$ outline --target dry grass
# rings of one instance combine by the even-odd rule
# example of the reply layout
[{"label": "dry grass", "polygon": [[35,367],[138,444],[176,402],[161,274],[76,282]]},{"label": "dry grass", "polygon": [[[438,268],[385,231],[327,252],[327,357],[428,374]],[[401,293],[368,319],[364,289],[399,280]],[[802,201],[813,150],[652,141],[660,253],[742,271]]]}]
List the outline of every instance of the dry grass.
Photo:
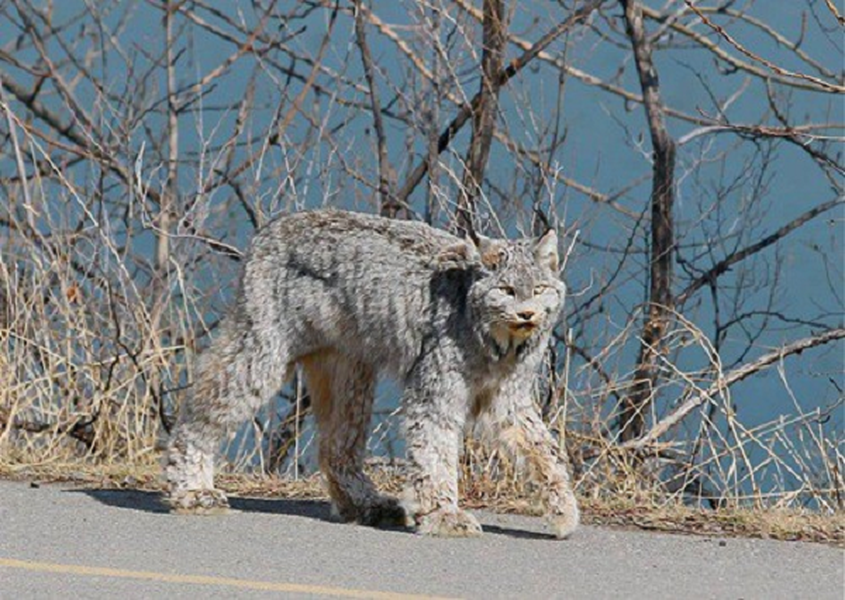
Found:
[{"label": "dry grass", "polygon": [[[49,257],[33,240],[20,237],[10,246],[19,270],[12,272],[1,260],[4,304],[0,326],[0,476],[113,487],[118,486],[158,489],[157,451],[193,368],[194,351],[205,334],[202,316],[217,309],[200,296],[194,272],[174,271],[167,287],[183,299],[178,302],[167,296],[149,307],[122,262],[115,260],[104,267],[110,293],[105,296],[61,258],[78,251],[57,246]],[[660,406],[653,405],[649,421],[656,427],[678,406],[697,395],[704,399],[679,427],[644,447],[624,446],[616,437],[619,402],[631,385],[630,373],[607,371],[634,334],[629,330],[611,340],[600,358],[605,374],[569,372],[568,360],[558,377],[538,391],[538,398],[550,397],[549,420],[558,430],[565,423],[566,441],[587,523],[714,535],[745,535],[842,544],[845,503],[841,433],[827,426],[820,410],[805,411],[794,397],[795,412],[749,427],[736,414],[719,356],[694,325],[678,315],[670,339],[664,371]],[[292,481],[273,476],[314,450],[298,413],[268,414],[244,427],[251,435],[239,435],[224,455],[219,484],[228,491],[243,495],[323,498],[323,491],[316,478]],[[470,445],[465,466],[464,500],[469,506],[507,512],[536,513],[504,464]],[[106,252],[114,242],[100,228],[90,235]],[[397,479],[379,473],[379,484],[395,491]],[[717,505],[720,510],[701,510],[692,506]],[[675,364],[696,364],[697,368],[682,370]],[[265,476],[244,475],[258,468]]]},{"label": "dry grass", "polygon": [[[714,537],[744,537],[821,543],[845,548],[845,517],[840,513],[829,514],[791,509],[734,508],[714,510],[695,509],[675,501],[660,504],[648,504],[623,498],[597,500],[581,497],[583,522],[587,525]],[[76,463],[18,466],[0,463],[0,478],[31,482],[35,484],[61,483],[84,487],[107,489],[137,489],[147,491],[162,491],[162,483],[157,465],[136,466],[115,464],[103,467]],[[221,474],[218,479],[219,486],[229,494],[244,497],[328,500],[319,475],[315,475],[297,480],[265,475]],[[463,490],[463,505],[476,510],[536,516],[540,514],[522,490],[477,483]],[[375,469],[371,474],[382,491],[396,495],[402,487],[402,477]]]},{"label": "dry grass", "polygon": [[[840,433],[825,427],[820,411],[805,412],[794,397],[795,412],[752,427],[737,418],[729,390],[718,386],[726,377],[717,354],[696,327],[679,316],[665,354],[699,366],[685,371],[666,362],[661,395],[667,398],[661,407],[653,407],[650,422],[658,424],[679,402],[705,392],[706,400],[680,427],[643,448],[627,447],[616,439],[613,424],[621,407],[616,402],[631,386],[630,373],[616,372],[597,379],[567,370],[537,396],[551,390],[549,421],[556,426],[566,423],[566,442],[587,523],[709,535],[742,535],[843,544],[845,509],[842,474],[845,470]],[[170,285],[192,303],[164,302],[155,320],[120,263],[112,263],[113,296],[86,295],[87,285],[58,260],[37,262],[35,248],[23,239],[17,257],[30,268],[7,278],[4,320],[0,329],[0,476],[108,487],[158,488],[157,450],[181,393],[180,382],[190,380],[194,349],[203,327],[197,315],[212,308],[200,302],[185,270]],[[270,414],[244,426],[255,436],[241,435],[225,453],[219,480],[223,489],[240,495],[324,498],[317,478],[292,481],[273,476],[314,449],[305,435],[300,415],[290,411],[286,417]],[[507,466],[470,443],[464,466],[464,502],[469,506],[507,512],[536,513]],[[613,339],[600,358],[605,366],[620,362],[616,356],[634,334],[630,331]],[[395,492],[399,481],[389,474],[376,473],[380,485]],[[703,360],[690,360],[690,353],[698,353]],[[265,475],[245,475],[257,468]],[[711,504],[719,510],[694,508]],[[281,432],[283,442],[272,443]]]}]

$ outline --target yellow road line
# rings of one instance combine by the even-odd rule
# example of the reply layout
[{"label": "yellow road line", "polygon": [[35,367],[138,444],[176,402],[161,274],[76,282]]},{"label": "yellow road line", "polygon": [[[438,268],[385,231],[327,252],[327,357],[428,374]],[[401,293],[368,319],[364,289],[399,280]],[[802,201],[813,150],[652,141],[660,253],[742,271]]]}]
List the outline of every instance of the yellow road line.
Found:
[{"label": "yellow road line", "polygon": [[39,572],[120,578],[173,583],[184,583],[232,587],[258,590],[320,595],[337,597],[388,600],[448,600],[432,596],[352,589],[315,585],[262,581],[224,577],[162,573],[146,571],[138,571],[101,567],[28,561],[0,558],[0,567],[4,567]]}]

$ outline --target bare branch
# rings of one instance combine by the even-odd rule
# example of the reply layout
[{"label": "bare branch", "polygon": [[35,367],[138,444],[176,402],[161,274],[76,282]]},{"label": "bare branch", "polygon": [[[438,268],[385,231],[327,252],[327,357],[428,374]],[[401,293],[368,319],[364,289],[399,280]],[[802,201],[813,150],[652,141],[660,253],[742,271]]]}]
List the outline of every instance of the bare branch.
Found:
[{"label": "bare branch", "polygon": [[814,207],[787,223],[771,234],[748,246],[734,252],[720,261],[706,272],[697,278],[684,289],[675,299],[675,303],[680,306],[687,302],[692,295],[704,286],[713,283],[720,276],[729,270],[731,266],[757,253],[780,240],[814,218],[836,207],[845,203],[845,198],[839,197]]},{"label": "bare branch", "polygon": [[799,354],[805,350],[845,338],[845,328],[837,328],[793,342],[763,355],[757,359],[733,370],[720,378],[705,391],[695,395],[683,402],[677,409],[654,425],[647,434],[637,439],[621,444],[621,448],[643,449],[680,422],[696,408],[709,400],[734,384],[780,361],[788,356]]},{"label": "bare branch", "polygon": [[[554,40],[577,24],[586,20],[589,16],[604,0],[589,0],[566,19],[547,33],[530,48],[519,57],[511,61],[509,65],[499,72],[498,87],[502,87],[536,57],[545,48]],[[479,92],[473,99],[470,104],[462,106],[458,114],[441,134],[438,143],[438,153],[442,153],[448,146],[452,139],[478,109],[478,105],[481,100]],[[398,193],[399,202],[407,202],[408,198],[429,170],[428,157],[417,166],[408,177]]]},{"label": "bare branch", "polygon": [[845,18],[839,12],[832,0],[825,0],[827,6],[838,22],[841,25],[845,26]]},{"label": "bare branch", "polygon": [[845,92],[845,86],[830,83],[819,78],[801,73],[788,70],[750,51],[738,42],[719,25],[712,21],[689,0],[684,0],[687,6],[698,15],[705,24],[716,32],[740,52],[751,59],[764,65],[774,73],[786,77],[808,81],[815,85],[819,89],[827,92],[840,94]]},{"label": "bare branch", "polygon": [[366,38],[365,23],[365,16],[362,0],[355,0],[355,27],[357,43],[360,51],[366,79],[368,84],[374,127],[377,139],[379,182],[379,192],[381,200],[381,215],[395,218],[401,206],[395,199],[395,176],[393,168],[387,157],[387,145],[383,122],[381,104],[376,87],[375,76],[375,70],[369,46]]}]

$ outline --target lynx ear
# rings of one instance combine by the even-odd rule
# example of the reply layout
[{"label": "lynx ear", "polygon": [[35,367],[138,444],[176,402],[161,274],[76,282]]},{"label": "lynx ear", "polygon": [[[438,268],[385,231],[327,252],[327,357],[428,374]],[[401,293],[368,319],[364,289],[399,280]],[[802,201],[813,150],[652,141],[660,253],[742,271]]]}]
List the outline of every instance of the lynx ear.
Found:
[{"label": "lynx ear", "polygon": [[546,233],[537,240],[534,249],[535,260],[540,264],[547,266],[552,272],[556,273],[559,266],[558,243],[557,235],[554,229],[549,229]]},{"label": "lynx ear", "polygon": [[506,255],[505,244],[500,241],[476,234],[475,244],[480,254],[482,264],[487,268],[491,270],[496,270],[501,264]]}]

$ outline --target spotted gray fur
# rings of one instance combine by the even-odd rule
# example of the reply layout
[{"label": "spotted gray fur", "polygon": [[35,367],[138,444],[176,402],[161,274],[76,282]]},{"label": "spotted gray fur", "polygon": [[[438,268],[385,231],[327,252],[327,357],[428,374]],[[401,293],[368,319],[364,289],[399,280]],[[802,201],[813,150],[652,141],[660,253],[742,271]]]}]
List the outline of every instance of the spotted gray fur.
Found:
[{"label": "spotted gray fur", "polygon": [[[458,507],[458,462],[463,432],[473,422],[486,421],[490,438],[517,459],[541,493],[553,531],[559,537],[566,537],[577,527],[579,515],[561,450],[544,426],[531,395],[532,384],[564,299],[565,287],[558,277],[557,238],[553,230],[538,239],[466,241],[423,224],[333,210],[285,215],[258,232],[244,266],[236,303],[208,350],[200,356],[191,393],[184,403],[164,459],[169,502],[176,511],[201,513],[226,510],[227,497],[213,486],[213,456],[223,436],[278,392],[298,364],[302,366],[320,433],[319,460],[337,516],[369,524],[404,521],[426,534],[468,536],[481,534],[477,519]],[[409,476],[403,501],[380,495],[362,467],[377,375],[391,375],[404,384],[403,405]]]}]

